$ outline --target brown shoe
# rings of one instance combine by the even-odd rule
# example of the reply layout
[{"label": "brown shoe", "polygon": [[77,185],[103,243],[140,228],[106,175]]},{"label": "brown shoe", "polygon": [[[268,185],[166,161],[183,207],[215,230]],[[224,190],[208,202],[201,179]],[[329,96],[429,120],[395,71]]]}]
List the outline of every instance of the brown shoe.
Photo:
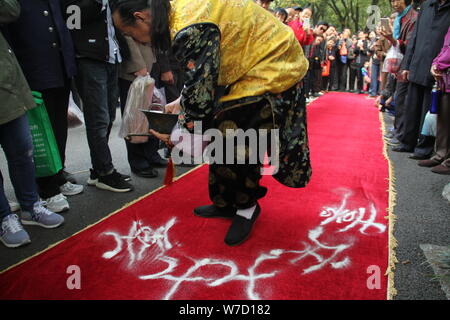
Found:
[{"label": "brown shoe", "polygon": [[441,162],[431,159],[427,159],[429,160],[422,160],[418,162],[418,165],[422,167],[426,167],[431,168],[437,166],[441,164]]},{"label": "brown shoe", "polygon": [[434,173],[445,175],[450,175],[450,168],[446,166],[441,164],[442,165],[440,165],[433,167],[431,171]]}]

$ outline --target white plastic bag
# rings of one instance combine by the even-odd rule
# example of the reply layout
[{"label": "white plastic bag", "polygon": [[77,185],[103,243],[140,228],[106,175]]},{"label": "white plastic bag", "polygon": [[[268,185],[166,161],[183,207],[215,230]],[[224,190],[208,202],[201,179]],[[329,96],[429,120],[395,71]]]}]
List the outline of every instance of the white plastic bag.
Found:
[{"label": "white plastic bag", "polygon": [[74,128],[80,126],[84,124],[84,117],[83,113],[73,99],[72,93],[71,92],[69,97],[68,118],[68,127],[70,128]]},{"label": "white plastic bag", "polygon": [[450,203],[450,182],[444,189],[442,194],[444,198],[448,200]]},{"label": "white plastic bag", "polygon": [[128,138],[130,142],[136,144],[148,142],[148,136],[128,136],[135,134],[149,134],[149,128],[148,121],[145,115],[141,110],[150,110],[152,101],[155,82],[148,74],[147,76],[139,76],[133,81],[129,89],[125,108],[119,133],[119,137],[124,138]]},{"label": "white plastic bag", "polygon": [[437,114],[433,114],[429,112],[426,115],[422,129],[421,135],[428,136],[436,137],[437,127]]},{"label": "white plastic bag", "polygon": [[164,87],[160,88],[155,87],[154,89],[153,100],[152,102],[156,104],[160,104],[164,107],[167,103]]},{"label": "white plastic bag", "polygon": [[403,59],[403,55],[400,50],[398,46],[391,46],[391,47],[388,51],[384,62],[382,71],[394,74],[396,74],[400,71],[400,67]]}]

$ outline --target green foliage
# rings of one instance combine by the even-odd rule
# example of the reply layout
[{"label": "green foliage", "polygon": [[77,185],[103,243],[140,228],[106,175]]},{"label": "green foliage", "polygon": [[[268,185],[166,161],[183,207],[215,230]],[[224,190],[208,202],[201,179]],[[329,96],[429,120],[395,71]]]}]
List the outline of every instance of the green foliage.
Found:
[{"label": "green foliage", "polygon": [[352,28],[352,31],[373,29],[374,16],[372,10],[369,14],[368,11],[371,5],[379,6],[381,17],[387,17],[391,14],[390,0],[306,0],[274,0],[272,4],[272,8],[279,7],[286,8],[296,6],[300,6],[304,8],[308,6],[312,7],[313,11],[313,22],[326,21],[341,30],[346,27]]}]

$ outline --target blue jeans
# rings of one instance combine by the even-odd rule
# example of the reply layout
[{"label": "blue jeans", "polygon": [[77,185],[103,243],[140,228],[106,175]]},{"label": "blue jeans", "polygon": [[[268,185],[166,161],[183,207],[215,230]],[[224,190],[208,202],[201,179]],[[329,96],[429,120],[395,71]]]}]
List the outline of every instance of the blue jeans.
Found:
[{"label": "blue jeans", "polygon": [[[32,211],[34,203],[39,200],[35,178],[35,168],[33,160],[33,146],[27,116],[24,115],[16,119],[7,123],[0,125],[0,144],[4,151],[6,156],[11,181],[15,191],[16,197],[23,211]],[[3,181],[3,177],[0,171],[0,221],[5,217],[11,213],[9,205],[4,192]]]},{"label": "blue jeans", "polygon": [[94,60],[86,58],[82,58],[77,60],[78,68],[78,74],[76,78],[76,85],[83,103],[83,108],[88,142],[93,169],[98,175],[103,176],[111,173],[114,168],[112,161],[112,157],[108,143],[111,130],[115,118],[116,110],[119,105],[119,90],[118,81],[119,65]]},{"label": "blue jeans", "polygon": [[378,95],[379,86],[379,82],[378,80],[380,72],[380,66],[381,65],[372,63],[371,77],[371,81],[369,91],[369,95],[374,96]]}]

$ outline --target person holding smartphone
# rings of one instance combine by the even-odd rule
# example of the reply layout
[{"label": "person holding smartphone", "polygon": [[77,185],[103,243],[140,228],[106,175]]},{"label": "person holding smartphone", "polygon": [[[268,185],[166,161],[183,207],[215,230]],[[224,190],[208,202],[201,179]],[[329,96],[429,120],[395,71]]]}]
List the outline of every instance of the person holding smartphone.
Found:
[{"label": "person holding smartphone", "polygon": [[[380,32],[383,37],[388,40],[391,45],[398,46],[402,54],[406,54],[406,48],[410,39],[417,19],[418,13],[414,8],[411,0],[398,0],[390,2],[396,14],[395,19],[384,19],[380,28]],[[398,145],[393,148],[399,151],[398,147],[399,141],[404,136],[405,110],[405,104],[408,87],[408,81],[403,77],[401,71],[398,76],[397,86],[395,92],[396,110],[394,124],[395,130],[393,134],[393,138],[390,142],[392,145]]]},{"label": "person holding smartphone", "polygon": [[310,19],[312,15],[312,8],[305,8],[301,13],[298,18],[295,19],[288,23],[289,27],[291,27],[297,39],[302,47],[311,45],[314,41],[314,35],[310,25]]}]

